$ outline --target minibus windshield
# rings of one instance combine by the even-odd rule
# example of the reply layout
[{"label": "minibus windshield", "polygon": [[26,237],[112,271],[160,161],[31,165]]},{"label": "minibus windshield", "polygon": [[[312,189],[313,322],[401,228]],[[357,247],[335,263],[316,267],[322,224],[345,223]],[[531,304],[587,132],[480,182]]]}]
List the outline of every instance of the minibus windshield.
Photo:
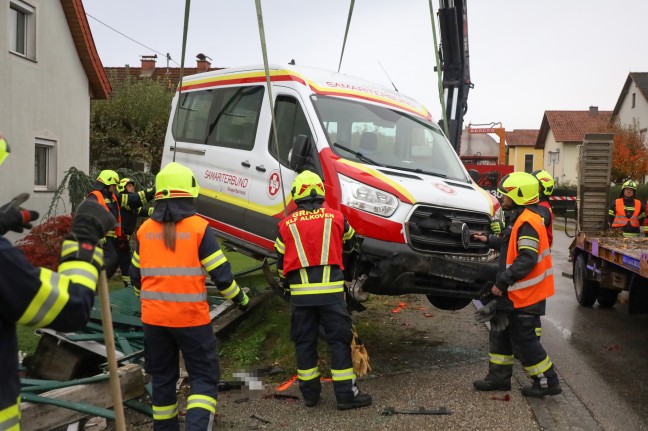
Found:
[{"label": "minibus windshield", "polygon": [[326,132],[330,148],[338,155],[346,159],[390,168],[399,169],[461,181],[468,181],[460,160],[436,124],[393,109],[372,104],[347,100],[331,96],[311,96],[312,100],[323,128]]}]

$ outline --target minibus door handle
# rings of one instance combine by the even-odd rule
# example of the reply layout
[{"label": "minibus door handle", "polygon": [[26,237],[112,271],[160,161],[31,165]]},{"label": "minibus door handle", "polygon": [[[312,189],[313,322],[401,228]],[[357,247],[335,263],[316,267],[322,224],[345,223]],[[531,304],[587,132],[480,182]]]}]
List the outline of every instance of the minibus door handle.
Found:
[{"label": "minibus door handle", "polygon": [[247,168],[248,168],[252,165],[248,162],[250,161],[245,161],[241,162],[241,165]]},{"label": "minibus door handle", "polygon": [[262,165],[258,165],[260,166],[256,166],[256,170],[262,172],[266,172],[266,168]]}]

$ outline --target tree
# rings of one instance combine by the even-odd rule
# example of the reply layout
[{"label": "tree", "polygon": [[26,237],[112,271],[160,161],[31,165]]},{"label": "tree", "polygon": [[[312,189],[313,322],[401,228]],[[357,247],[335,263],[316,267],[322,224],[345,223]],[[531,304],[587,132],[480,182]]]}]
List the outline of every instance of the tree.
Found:
[{"label": "tree", "polygon": [[616,183],[622,182],[628,179],[641,180],[648,174],[648,151],[644,140],[635,121],[632,125],[624,125],[617,122],[611,126],[611,133],[614,133],[614,145],[612,166],[611,173],[611,180]]},{"label": "tree", "polygon": [[91,101],[91,119],[90,150],[91,166],[96,169],[115,169],[124,167],[136,170],[143,170],[143,164],[155,172],[159,169],[171,104],[174,93],[166,84],[152,78],[136,79],[129,74],[121,81],[113,74],[110,78],[113,89],[110,99]]}]

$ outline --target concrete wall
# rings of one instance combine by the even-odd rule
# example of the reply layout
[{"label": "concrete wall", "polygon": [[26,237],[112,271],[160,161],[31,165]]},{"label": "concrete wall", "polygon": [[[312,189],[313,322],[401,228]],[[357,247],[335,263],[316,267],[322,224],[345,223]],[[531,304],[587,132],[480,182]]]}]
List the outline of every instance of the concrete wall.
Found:
[{"label": "concrete wall", "polygon": [[[90,100],[88,80],[76,51],[66,19],[59,0],[24,0],[35,9],[36,39],[35,60],[28,59],[10,52],[6,35],[0,38],[0,130],[6,137],[13,151],[0,169],[0,203],[5,203],[20,192],[28,192],[32,197],[25,206],[37,210],[43,214],[48,210],[53,195],[53,191],[34,191],[34,178],[35,142],[38,138],[56,141],[56,188],[69,168],[73,166],[87,173],[89,164],[89,130]],[[9,15],[9,0],[0,0],[0,31],[6,31]],[[59,213],[69,212],[69,207],[65,212],[62,207]]]},{"label": "concrete wall", "polygon": [[513,164],[515,171],[524,171],[525,165],[525,156],[528,154],[533,154],[534,158],[533,163],[533,170],[544,169],[543,162],[544,152],[540,149],[536,149],[532,147],[524,146],[518,146],[514,147],[509,147],[509,163]]}]

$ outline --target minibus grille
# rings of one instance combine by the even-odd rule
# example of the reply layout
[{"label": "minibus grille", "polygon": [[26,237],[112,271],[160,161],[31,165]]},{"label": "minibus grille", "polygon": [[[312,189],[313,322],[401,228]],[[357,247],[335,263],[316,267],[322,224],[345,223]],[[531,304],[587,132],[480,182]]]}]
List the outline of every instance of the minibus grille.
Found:
[{"label": "minibus grille", "polygon": [[424,252],[450,253],[474,255],[484,255],[489,253],[489,247],[481,242],[470,242],[468,249],[465,249],[462,243],[461,236],[457,231],[456,227],[466,223],[471,233],[483,232],[490,233],[490,218],[488,214],[448,208],[421,205],[415,207],[406,223],[406,234],[408,242],[413,249]]}]

